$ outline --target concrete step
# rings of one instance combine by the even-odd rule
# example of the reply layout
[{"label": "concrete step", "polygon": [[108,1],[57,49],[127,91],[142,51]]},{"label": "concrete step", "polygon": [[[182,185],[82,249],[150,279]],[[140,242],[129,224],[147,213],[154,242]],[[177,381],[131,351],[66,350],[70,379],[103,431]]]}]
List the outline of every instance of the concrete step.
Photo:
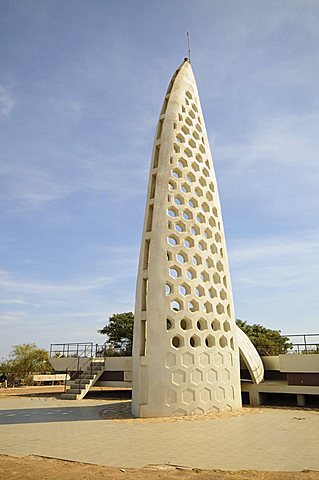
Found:
[{"label": "concrete step", "polygon": [[79,388],[81,391],[86,389],[89,384],[90,383],[82,384],[83,383],[79,384],[74,388]]},{"label": "concrete step", "polygon": [[63,393],[61,396],[62,399],[67,400],[76,400],[78,399],[78,395],[76,394]]},{"label": "concrete step", "polygon": [[68,382],[66,386],[67,386],[68,389],[73,388],[78,388],[78,386],[79,384],[74,383],[76,382]]},{"label": "concrete step", "polygon": [[87,378],[76,379],[70,382],[72,382],[72,384],[77,385],[81,383],[82,384],[89,384],[91,380],[93,380],[94,377],[93,376],[88,378],[86,377]]},{"label": "concrete step", "polygon": [[81,374],[80,378],[68,381],[67,384],[68,390],[60,396],[63,399],[67,399],[71,400],[80,399],[89,391],[92,385],[94,385],[96,379],[104,370],[105,367],[104,362],[96,362]]},{"label": "concrete step", "polygon": [[82,376],[78,378],[71,380],[68,381],[67,384],[83,382],[87,382],[88,383],[97,375],[95,374],[92,375]]},{"label": "concrete step", "polygon": [[68,392],[66,393],[70,394],[74,394],[78,395],[82,393],[80,392],[83,391],[79,388],[72,388],[66,391]]}]

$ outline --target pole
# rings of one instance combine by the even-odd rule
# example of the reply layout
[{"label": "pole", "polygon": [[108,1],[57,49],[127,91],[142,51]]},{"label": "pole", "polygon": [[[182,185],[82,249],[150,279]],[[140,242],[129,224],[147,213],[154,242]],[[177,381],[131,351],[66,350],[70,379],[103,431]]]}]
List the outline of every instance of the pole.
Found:
[{"label": "pole", "polygon": [[187,33],[187,43],[188,55],[188,59],[191,64],[191,58],[190,43],[190,36],[188,31]]}]

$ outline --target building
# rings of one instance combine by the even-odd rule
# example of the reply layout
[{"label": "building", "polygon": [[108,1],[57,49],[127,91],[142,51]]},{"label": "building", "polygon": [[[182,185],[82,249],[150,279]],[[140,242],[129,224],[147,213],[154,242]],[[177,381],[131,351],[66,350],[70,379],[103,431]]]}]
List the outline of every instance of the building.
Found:
[{"label": "building", "polygon": [[[260,381],[263,370],[259,369],[252,369],[251,360],[247,360],[250,354],[244,346],[244,356],[241,350],[241,391],[243,404],[252,406],[267,405],[278,405],[319,407],[319,352],[319,339],[319,335],[302,335],[293,348],[288,354],[261,357],[264,371],[264,379]],[[68,372],[73,379],[68,384],[66,393],[61,397],[67,399],[81,399],[89,392],[92,386],[115,389],[120,388],[132,389],[132,357],[99,357],[99,348],[92,343],[86,344],[51,344],[50,361],[55,371],[63,373]],[[291,340],[296,342],[296,338]]]}]

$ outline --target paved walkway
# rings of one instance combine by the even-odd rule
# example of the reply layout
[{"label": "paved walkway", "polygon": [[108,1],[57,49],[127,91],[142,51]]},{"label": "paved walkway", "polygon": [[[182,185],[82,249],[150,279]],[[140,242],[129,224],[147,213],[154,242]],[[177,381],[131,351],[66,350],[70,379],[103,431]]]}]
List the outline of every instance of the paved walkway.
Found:
[{"label": "paved walkway", "polygon": [[297,471],[305,469],[319,470],[319,411],[276,409],[266,409],[241,415],[190,421],[161,421],[124,419],[116,420],[102,418],[112,408],[116,410],[117,406],[113,401],[99,400],[63,401],[55,399],[10,397],[12,398],[0,398],[0,453],[20,456],[34,454],[106,465],[125,467],[139,467],[149,464],[160,464],[169,463],[193,467],[229,470],[280,470]]}]

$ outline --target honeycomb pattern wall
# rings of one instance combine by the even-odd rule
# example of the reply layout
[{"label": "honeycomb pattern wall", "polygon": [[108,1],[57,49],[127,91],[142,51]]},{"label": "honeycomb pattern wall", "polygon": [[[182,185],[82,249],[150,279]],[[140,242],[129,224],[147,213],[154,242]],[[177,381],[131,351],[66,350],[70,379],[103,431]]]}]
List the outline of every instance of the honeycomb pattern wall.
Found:
[{"label": "honeycomb pattern wall", "polygon": [[233,304],[224,233],[216,180],[205,126],[195,81],[190,63],[186,60],[173,76],[164,100],[156,131],[151,167],[136,293],[133,360],[133,390],[132,411],[135,416],[162,416],[203,414],[214,411],[232,410],[240,407],[239,356],[235,333]]}]

